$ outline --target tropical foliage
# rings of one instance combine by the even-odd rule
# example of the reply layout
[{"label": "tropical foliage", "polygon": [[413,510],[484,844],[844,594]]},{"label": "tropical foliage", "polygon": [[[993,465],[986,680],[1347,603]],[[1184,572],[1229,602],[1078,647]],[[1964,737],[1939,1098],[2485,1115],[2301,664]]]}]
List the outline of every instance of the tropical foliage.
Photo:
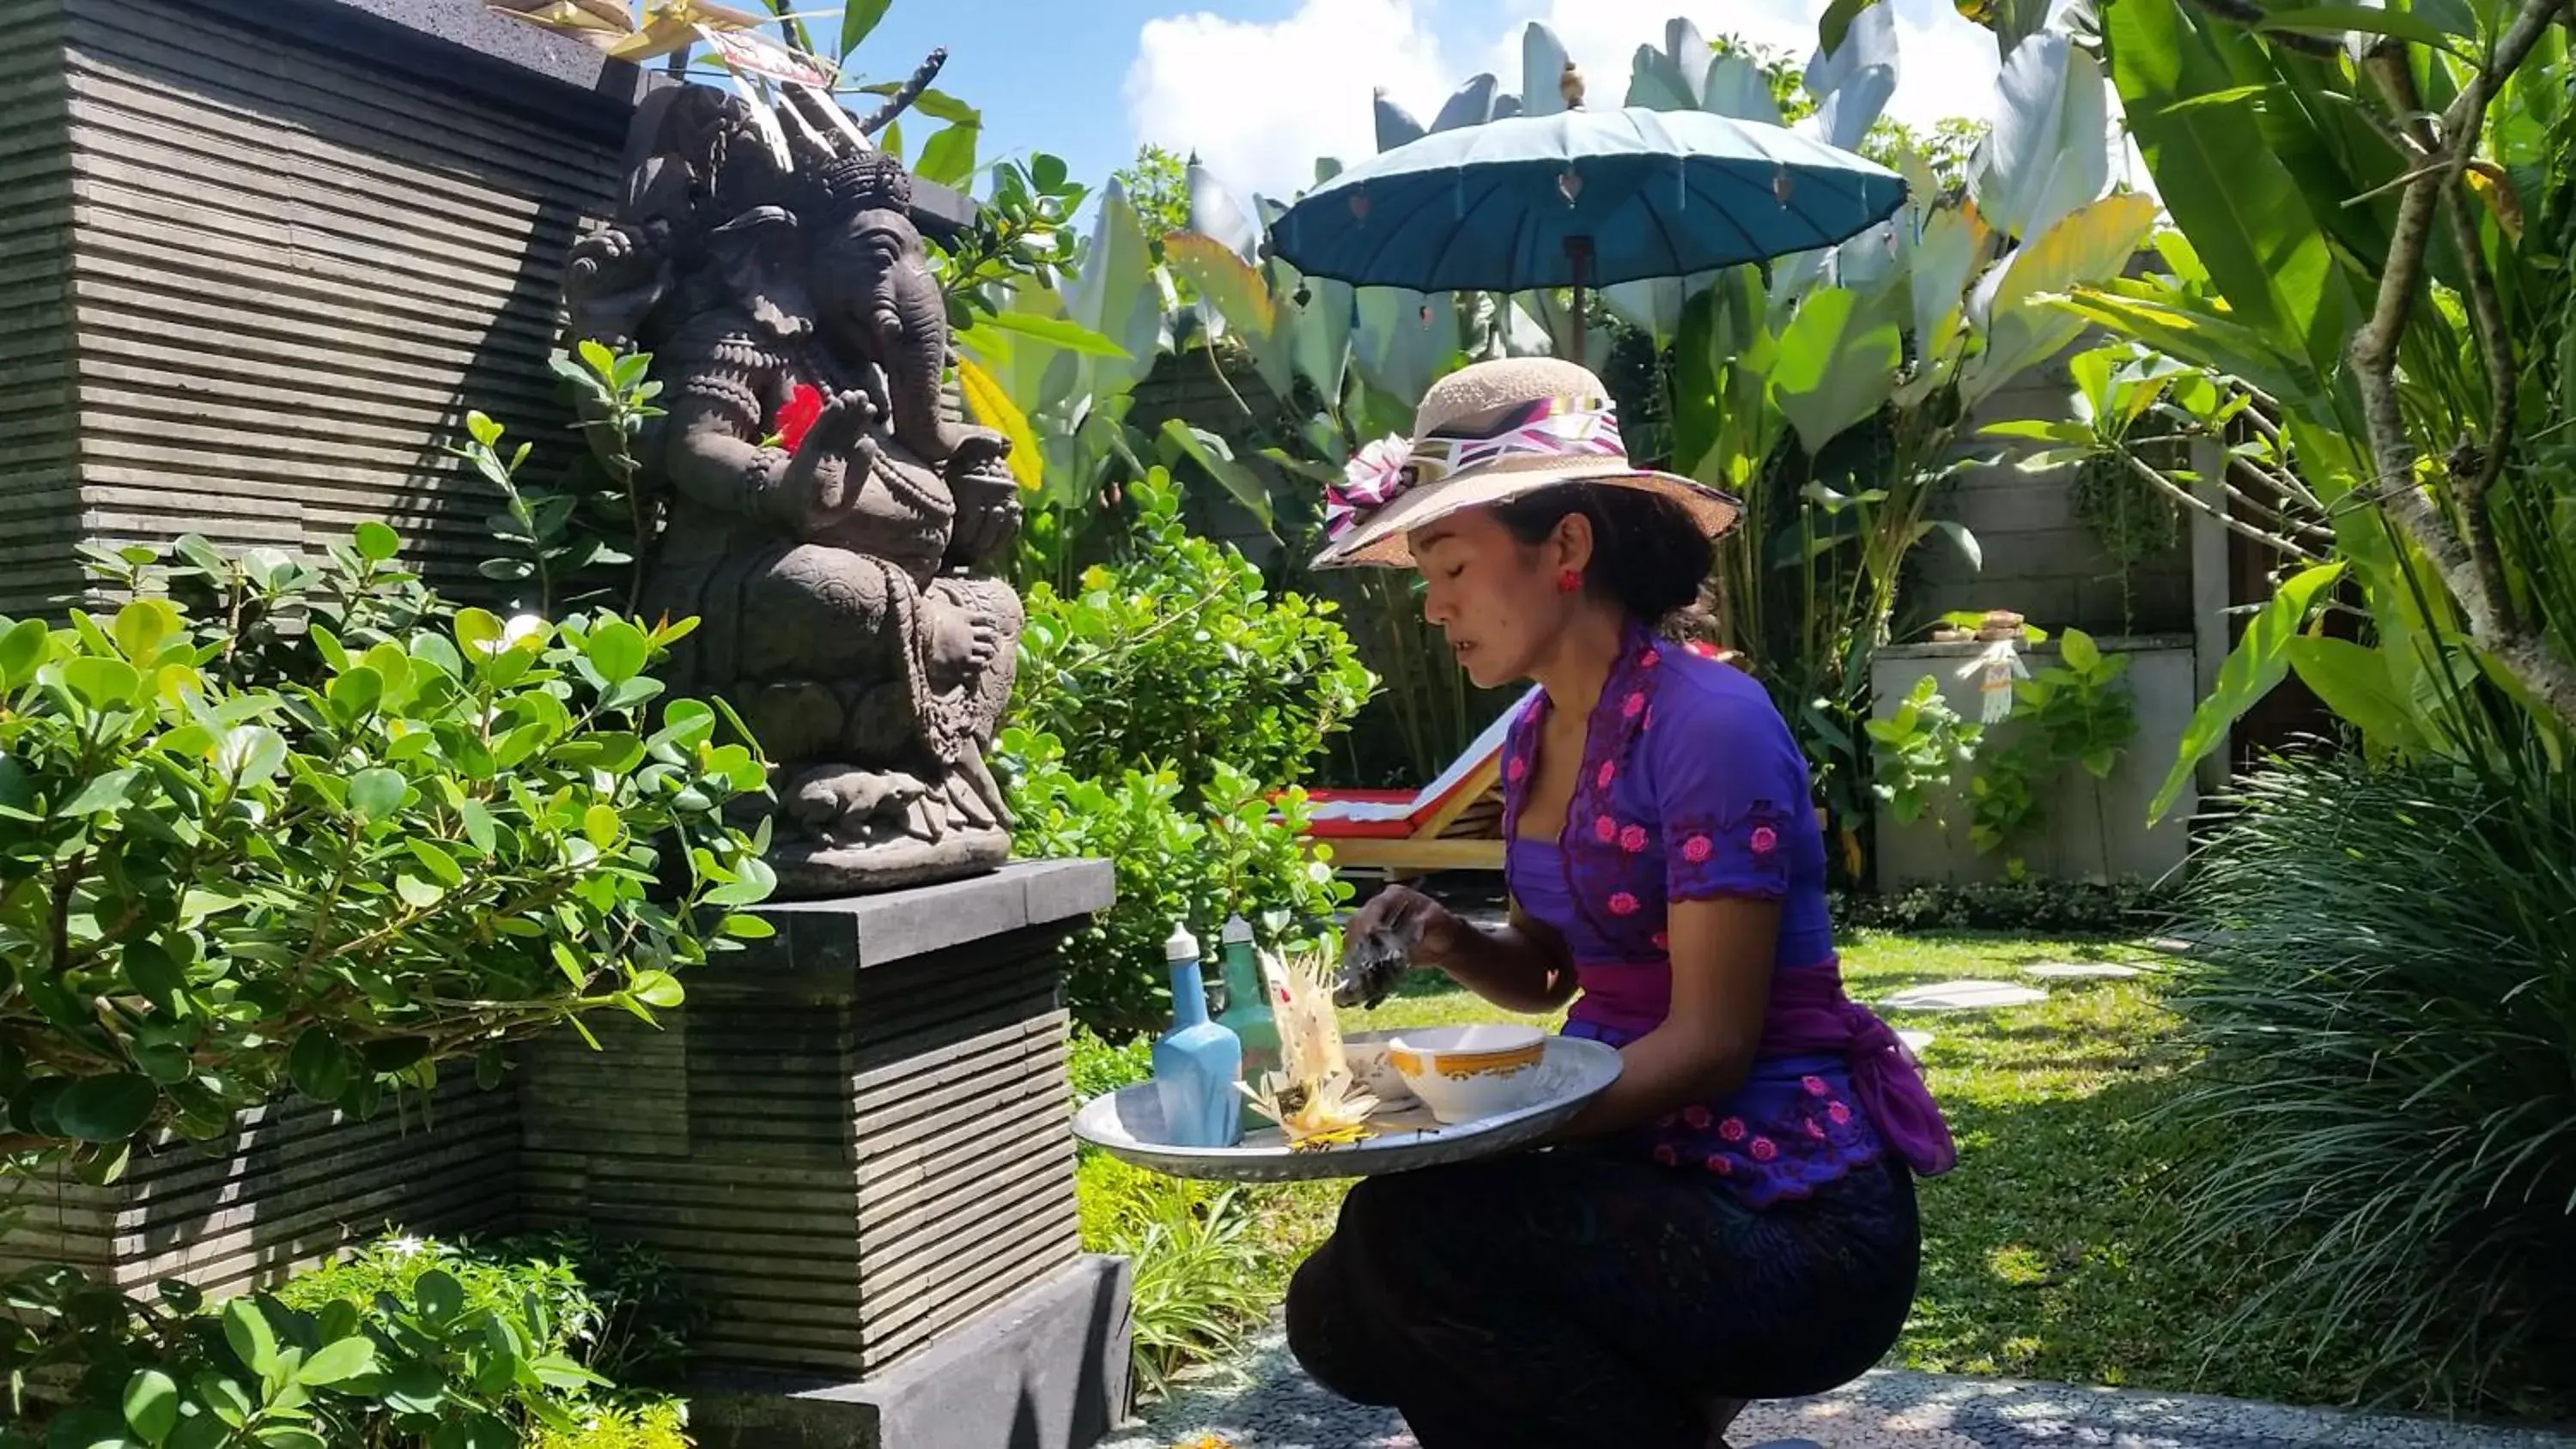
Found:
[{"label": "tropical foliage", "polygon": [[[291,1278],[277,1289],[213,1305],[177,1282],[148,1303],[91,1286],[69,1267],[31,1269],[6,1284],[16,1316],[0,1329],[0,1365],[11,1378],[11,1427],[0,1430],[0,1449],[66,1445],[206,1449],[392,1449],[396,1446],[536,1446],[540,1449],[685,1449],[685,1410],[676,1400],[616,1390],[607,1375],[645,1365],[624,1356],[638,1328],[685,1322],[664,1268],[625,1252],[623,1268],[593,1273],[603,1255],[586,1243],[548,1240],[465,1246],[397,1235],[366,1245],[350,1260]],[[64,1373],[69,1398],[39,1405],[24,1397],[27,1378]]]},{"label": "tropical foliage", "polygon": [[371,523],[317,565],[264,554],[227,557],[190,538],[172,568],[147,548],[104,560],[134,597],[112,617],[0,623],[0,958],[9,962],[0,1007],[0,1087],[8,1100],[7,1150],[115,1170],[135,1133],[159,1124],[202,1139],[285,1087],[368,1116],[388,1093],[429,1088],[445,1060],[474,1055],[493,1073],[504,1042],[613,1006],[645,1017],[682,999],[678,972],[765,925],[731,911],[764,899],[772,880],[754,842],[722,823],[727,799],[766,788],[765,765],[713,707],[662,695],[648,671],[685,624],[646,629],[609,613],[546,621],[449,608],[398,565],[394,531]]}]

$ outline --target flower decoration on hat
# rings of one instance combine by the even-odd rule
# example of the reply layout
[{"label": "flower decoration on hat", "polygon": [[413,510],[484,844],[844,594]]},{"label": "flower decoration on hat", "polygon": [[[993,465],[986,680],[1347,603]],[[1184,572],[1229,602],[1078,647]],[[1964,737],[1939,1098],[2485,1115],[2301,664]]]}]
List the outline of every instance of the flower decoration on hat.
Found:
[{"label": "flower decoration on hat", "polygon": [[1325,524],[1328,536],[1337,537],[1346,532],[1361,511],[1378,509],[1396,500],[1410,484],[1408,465],[1413,451],[1409,440],[1399,435],[1391,435],[1366,445],[1345,467],[1343,484],[1327,487]]}]

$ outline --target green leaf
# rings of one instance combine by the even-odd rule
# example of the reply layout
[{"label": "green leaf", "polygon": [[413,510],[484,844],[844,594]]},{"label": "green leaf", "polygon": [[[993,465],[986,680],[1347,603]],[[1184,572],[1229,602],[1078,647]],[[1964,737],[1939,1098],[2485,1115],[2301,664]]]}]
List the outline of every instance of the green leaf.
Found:
[{"label": "green leaf", "polygon": [[217,769],[243,789],[256,786],[272,778],[285,763],[289,752],[287,743],[279,732],[266,726],[244,725],[227,731],[217,747],[215,761]]},{"label": "green leaf", "polygon": [[1009,441],[1007,463],[1021,489],[1034,493],[1043,486],[1043,449],[1025,413],[1009,398],[993,375],[972,359],[960,357],[956,362],[961,393],[973,420],[1000,433]]},{"label": "green leaf", "polygon": [[1227,490],[1267,531],[1273,529],[1274,517],[1267,488],[1259,477],[1233,459],[1227,444],[1176,416],[1165,420],[1161,434],[1166,457],[1187,457]]},{"label": "green leaf", "polygon": [[2097,645],[2090,635],[2081,630],[2069,627],[2059,638],[2060,653],[2066,664],[2080,673],[2089,673],[2101,663],[2101,656]]},{"label": "green leaf", "polygon": [[496,822],[487,808],[478,802],[468,800],[458,807],[459,813],[467,839],[479,853],[488,856],[494,852],[497,841]]},{"label": "green leaf", "polygon": [[395,558],[401,548],[401,539],[394,529],[379,521],[369,521],[360,524],[354,532],[354,546],[362,557],[374,562],[384,562]]},{"label": "green leaf", "polygon": [[374,823],[390,815],[400,807],[409,788],[401,772],[382,767],[371,767],[353,776],[349,783],[349,806],[362,821]]},{"label": "green leaf", "polygon": [[276,1370],[279,1360],[279,1344],[274,1330],[257,1298],[241,1297],[226,1303],[222,1314],[225,1339],[244,1366],[264,1379]]},{"label": "green leaf", "polygon": [[2355,5],[2329,5],[2270,11],[2255,28],[2259,30],[2334,35],[2351,32],[2408,40],[2467,58],[2461,39],[2475,39],[2446,30],[2418,11]]},{"label": "green leaf", "polygon": [[725,917],[720,926],[720,931],[724,936],[745,940],[764,940],[773,938],[778,934],[775,926],[763,917],[745,914],[734,914]]},{"label": "green leaf", "polygon": [[583,834],[592,844],[604,850],[616,843],[623,833],[623,822],[615,808],[604,802],[595,802],[586,809],[583,818]]},{"label": "green leaf", "polygon": [[649,655],[650,643],[641,630],[621,618],[603,623],[591,632],[585,642],[585,654],[592,666],[612,685],[632,679],[641,672]]},{"label": "green leaf", "polygon": [[423,1317],[435,1324],[443,1324],[453,1319],[462,1311],[465,1299],[464,1291],[456,1278],[442,1270],[433,1269],[419,1276],[414,1285],[414,1297]]},{"label": "green leaf", "polygon": [[1881,0],[1831,0],[1819,22],[1819,51],[1825,55],[1831,55],[1840,49],[1851,25],[1861,13]]},{"label": "green leaf", "polygon": [[504,622],[490,612],[477,608],[467,608],[458,612],[453,623],[457,640],[467,656],[488,655],[497,648],[505,633]]},{"label": "green leaf", "polygon": [[188,990],[188,975],[155,938],[138,937],[124,946],[124,965],[127,981],[163,1011],[172,1011]]},{"label": "green leaf", "polygon": [[117,1142],[127,1140],[143,1129],[160,1100],[159,1089],[148,1077],[134,1072],[81,1079],[68,1087],[54,1105],[54,1116],[67,1136],[89,1142]]},{"label": "green leaf", "polygon": [[2150,807],[2149,824],[2160,821],[2179,797],[2200,760],[2220,747],[2233,723],[2275,688],[2289,671],[2289,642],[2297,636],[2317,595],[2342,575],[2346,564],[2336,561],[2312,566],[2282,583],[2271,601],[2249,621],[2238,644],[2223,663],[2215,690],[2195,711],[2184,732],[2178,756]]},{"label": "green leaf", "polygon": [[335,714],[344,722],[354,722],[374,710],[384,695],[385,679],[372,668],[359,664],[331,681],[327,694]]},{"label": "green leaf", "polygon": [[669,1009],[679,1007],[685,999],[685,991],[679,980],[667,971],[647,970],[636,974],[629,987],[629,992],[642,1002],[658,1009]]},{"label": "green leaf", "polygon": [[920,157],[913,169],[918,179],[942,186],[963,187],[976,172],[980,126],[952,124],[937,133],[924,146]]},{"label": "green leaf", "polygon": [[287,1065],[289,1078],[299,1092],[319,1103],[337,1103],[347,1090],[351,1074],[349,1056],[338,1041],[324,1027],[312,1026],[300,1033],[288,1054]]},{"label": "green leaf", "polygon": [[890,8],[892,0],[849,0],[842,18],[839,34],[839,59],[845,62],[878,26]]},{"label": "green leaf", "polygon": [[49,652],[50,629],[43,621],[30,619],[16,624],[0,634],[0,689],[16,689],[33,677]]},{"label": "green leaf", "polygon": [[137,1372],[128,1382],[121,1398],[126,1422],[138,1436],[149,1444],[159,1445],[178,1423],[180,1407],[178,1386],[170,1376],[156,1369],[145,1369]]},{"label": "green leaf", "polygon": [[2287,641],[2289,663],[2302,682],[2336,715],[2360,729],[2368,742],[2380,748],[2411,749],[2422,746],[2425,738],[2407,694],[2397,686],[2384,651],[2333,637],[2302,634]]},{"label": "green leaf", "polygon": [[285,1423],[269,1423],[261,1426],[253,1432],[262,1449],[331,1449],[329,1443],[312,1430],[298,1425]]},{"label": "green leaf", "polygon": [[140,767],[127,767],[94,777],[68,802],[55,812],[60,817],[78,817],[116,810],[127,804],[143,774]]},{"label": "green leaf", "polygon": [[1893,321],[1866,326],[1856,314],[1856,294],[1841,287],[1819,287],[1808,292],[1779,341],[1779,354],[1770,374],[1770,394],[1811,456],[1844,431],[1876,414],[1893,392],[1902,355],[1901,335]]},{"label": "green leaf", "polygon": [[64,683],[77,698],[94,710],[129,701],[140,688],[141,676],[134,667],[121,659],[97,656],[82,656],[66,661],[62,667]]},{"label": "green leaf", "polygon": [[439,886],[408,873],[399,873],[395,881],[395,893],[405,904],[416,910],[426,910],[434,906],[446,895]]},{"label": "green leaf", "polygon": [[450,889],[461,887],[465,881],[465,874],[454,857],[438,844],[418,838],[405,841],[408,851],[440,886]]},{"label": "green leaf", "polygon": [[121,652],[137,665],[150,662],[163,641],[178,633],[182,625],[178,610],[165,599],[137,599],[124,604],[112,624],[112,633]]},{"label": "green leaf", "polygon": [[319,1349],[300,1366],[296,1375],[297,1381],[308,1386],[329,1387],[372,1373],[376,1367],[376,1347],[372,1340],[362,1335],[352,1335],[328,1344]]},{"label": "green leaf", "polygon": [[1130,355],[1116,341],[1070,320],[1026,312],[1006,310],[978,320],[978,327],[1029,338],[1050,346],[1086,356],[1125,359]]}]

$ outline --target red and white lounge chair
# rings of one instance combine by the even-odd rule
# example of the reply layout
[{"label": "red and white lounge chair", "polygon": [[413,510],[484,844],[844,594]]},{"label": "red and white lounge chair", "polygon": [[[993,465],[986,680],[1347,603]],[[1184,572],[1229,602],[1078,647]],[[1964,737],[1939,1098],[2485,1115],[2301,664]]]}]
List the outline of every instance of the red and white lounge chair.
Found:
[{"label": "red and white lounge chair", "polygon": [[1502,751],[1512,721],[1526,702],[1526,697],[1500,714],[1439,777],[1417,791],[1334,789],[1310,791],[1309,838],[1330,845],[1336,868],[1376,871],[1398,879],[1456,870],[1501,871],[1504,861],[1500,775]]}]

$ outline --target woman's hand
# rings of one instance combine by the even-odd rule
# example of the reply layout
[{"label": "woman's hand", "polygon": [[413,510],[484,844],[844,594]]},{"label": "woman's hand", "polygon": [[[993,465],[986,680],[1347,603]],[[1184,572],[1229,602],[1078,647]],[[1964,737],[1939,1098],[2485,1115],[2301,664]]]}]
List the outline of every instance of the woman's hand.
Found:
[{"label": "woman's hand", "polygon": [[1405,959],[1414,964],[1437,965],[1454,950],[1465,924],[1455,913],[1420,891],[1401,885],[1390,885],[1371,898],[1353,918],[1348,929],[1349,935],[1382,935],[1405,944]]},{"label": "woman's hand", "polygon": [[1422,893],[1400,885],[1387,887],[1365,904],[1346,926],[1341,976],[1334,993],[1337,1005],[1373,1008],[1389,993],[1410,965],[1438,965],[1453,952],[1465,925],[1454,913]]}]

